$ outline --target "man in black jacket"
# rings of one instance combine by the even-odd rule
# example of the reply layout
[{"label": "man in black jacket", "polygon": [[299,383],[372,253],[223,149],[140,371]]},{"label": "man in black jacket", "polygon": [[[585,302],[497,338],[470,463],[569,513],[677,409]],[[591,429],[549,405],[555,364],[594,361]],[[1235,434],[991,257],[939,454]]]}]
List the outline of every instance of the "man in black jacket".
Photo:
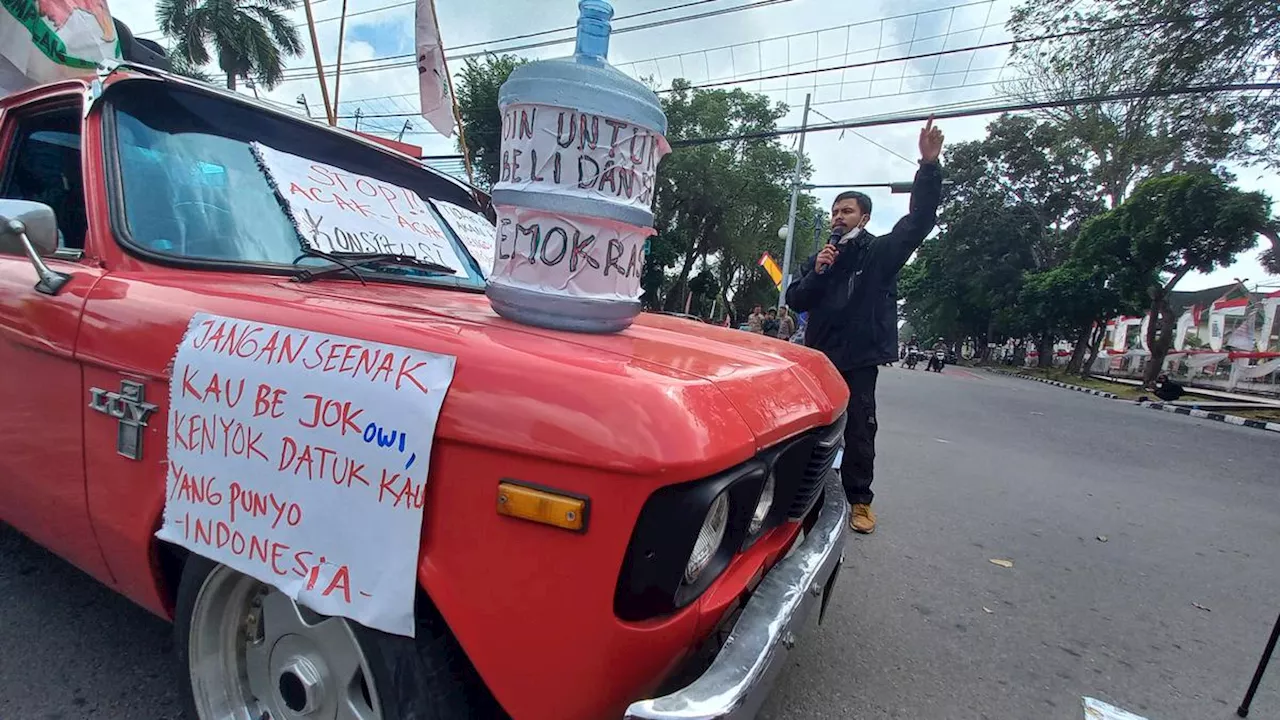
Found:
[{"label": "man in black jacket", "polygon": [[942,175],[938,162],[944,138],[930,119],[919,135],[920,165],[914,180],[908,215],[900,220],[889,234],[877,238],[864,230],[872,211],[870,198],[859,192],[840,193],[833,206],[831,242],[802,265],[799,278],[787,288],[786,303],[797,311],[810,313],[804,343],[825,353],[844,378],[850,391],[844,435],[845,445],[840,473],[849,502],[853,505],[852,530],[865,534],[875,531],[876,519],[871,507],[876,435],[875,388],[879,365],[897,358],[897,281],[899,271],[935,226],[937,208],[941,199]]}]

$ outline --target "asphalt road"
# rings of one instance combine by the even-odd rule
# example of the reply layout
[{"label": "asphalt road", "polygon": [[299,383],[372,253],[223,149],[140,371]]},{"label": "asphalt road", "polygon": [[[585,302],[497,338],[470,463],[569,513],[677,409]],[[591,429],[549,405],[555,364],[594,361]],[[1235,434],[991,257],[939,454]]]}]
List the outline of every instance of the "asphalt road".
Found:
[{"label": "asphalt road", "polygon": [[[1092,696],[1155,720],[1232,718],[1280,605],[1280,436],[1154,411],[1032,383],[950,368],[944,376],[895,369],[881,371],[877,534],[851,539],[842,576],[824,625],[805,632],[762,715],[769,720],[849,719],[960,720],[1082,720],[1081,696]],[[168,627],[6,528],[0,527],[0,720],[142,720],[178,718]],[[1280,658],[1255,702],[1253,718],[1280,718]],[[997,567],[989,559],[1010,559],[1013,568]]]}]

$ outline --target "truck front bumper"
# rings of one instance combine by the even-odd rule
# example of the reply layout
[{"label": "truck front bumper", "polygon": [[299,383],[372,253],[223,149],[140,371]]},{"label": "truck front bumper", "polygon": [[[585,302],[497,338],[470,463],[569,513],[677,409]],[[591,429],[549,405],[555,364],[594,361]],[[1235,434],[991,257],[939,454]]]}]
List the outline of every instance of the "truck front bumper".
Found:
[{"label": "truck front bumper", "polygon": [[766,573],[739,616],[725,644],[703,675],[691,684],[671,694],[633,703],[626,711],[625,720],[743,720],[754,718],[794,645],[796,636],[814,609],[831,590],[842,556],[848,524],[849,507],[838,474],[832,471],[826,480],[823,504],[815,524],[798,547]]}]

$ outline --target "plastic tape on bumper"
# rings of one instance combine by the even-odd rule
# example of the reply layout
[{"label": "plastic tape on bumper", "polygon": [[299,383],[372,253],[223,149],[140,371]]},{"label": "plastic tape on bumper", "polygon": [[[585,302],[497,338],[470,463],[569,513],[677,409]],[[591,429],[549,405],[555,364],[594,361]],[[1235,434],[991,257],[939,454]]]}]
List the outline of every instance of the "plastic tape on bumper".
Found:
[{"label": "plastic tape on bumper", "polygon": [[806,620],[819,604],[826,585],[840,563],[846,535],[849,508],[837,474],[831,471],[826,478],[823,506],[817,522],[799,547],[767,573],[744,608],[724,646],[705,673],[689,686],[667,696],[639,701],[628,707],[625,720],[742,720],[754,717],[763,702]]}]

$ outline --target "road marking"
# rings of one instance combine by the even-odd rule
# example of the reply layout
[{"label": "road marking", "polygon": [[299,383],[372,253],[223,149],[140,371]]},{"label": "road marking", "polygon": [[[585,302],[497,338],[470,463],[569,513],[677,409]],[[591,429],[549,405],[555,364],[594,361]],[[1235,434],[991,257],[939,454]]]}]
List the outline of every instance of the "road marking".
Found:
[{"label": "road marking", "polygon": [[1086,720],[1147,720],[1147,719],[1090,697],[1082,697]]}]

